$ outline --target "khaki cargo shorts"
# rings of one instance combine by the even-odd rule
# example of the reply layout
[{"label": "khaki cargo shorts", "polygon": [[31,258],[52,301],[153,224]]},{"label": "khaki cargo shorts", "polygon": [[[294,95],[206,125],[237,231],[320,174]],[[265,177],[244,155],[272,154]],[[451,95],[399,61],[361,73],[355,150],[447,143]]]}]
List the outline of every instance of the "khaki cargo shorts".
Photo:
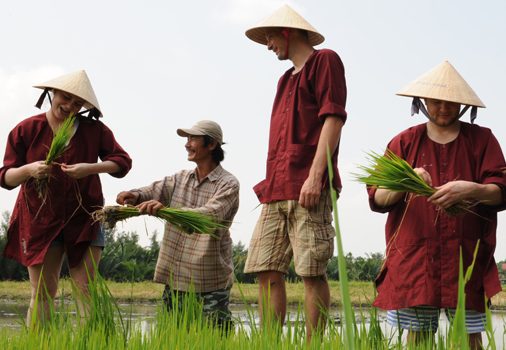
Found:
[{"label": "khaki cargo shorts", "polygon": [[304,208],[295,200],[278,201],[264,204],[249,245],[247,259],[245,265],[245,273],[250,273],[266,271],[278,271],[286,274],[293,255],[296,274],[302,277],[310,277],[326,275],[326,270],[329,259],[333,256],[335,231],[331,224],[332,218],[332,206],[329,192],[323,192],[317,207],[308,210]]}]

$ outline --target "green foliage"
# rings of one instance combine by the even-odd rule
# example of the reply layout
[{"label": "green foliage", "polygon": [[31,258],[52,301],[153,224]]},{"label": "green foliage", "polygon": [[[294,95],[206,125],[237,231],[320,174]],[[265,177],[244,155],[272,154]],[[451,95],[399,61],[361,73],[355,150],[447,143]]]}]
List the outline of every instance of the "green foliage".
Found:
[{"label": "green foliage", "polygon": [[329,184],[331,195],[334,222],[336,237],[338,257],[338,267],[340,279],[340,283],[339,284],[342,298],[344,321],[344,344],[347,349],[351,350],[355,349],[356,341],[355,337],[356,333],[355,330],[356,324],[354,312],[353,312],[349,290],[348,278],[346,268],[346,263],[339,224],[338,218],[337,199],[337,194],[333,186],[333,171],[330,151],[327,144],[327,160],[329,180]]},{"label": "green foliage", "polygon": [[99,270],[101,274],[105,279],[119,282],[151,280],[153,277],[155,266],[159,251],[159,245],[156,239],[156,230],[150,237],[151,243],[149,247],[143,247],[138,244],[139,238],[137,234],[132,232],[122,232],[118,233],[114,230],[105,230],[106,243],[99,266]]},{"label": "green foliage", "polygon": [[62,123],[58,128],[55,133],[47,155],[45,161],[46,164],[50,164],[62,155],[65,151],[73,135],[74,131],[74,127],[76,119],[75,115],[70,114]]},{"label": "green foliage", "polygon": [[[153,276],[158,254],[160,248],[157,239],[157,233],[153,232],[150,238],[150,244],[147,248],[140,245],[138,233],[132,232],[119,232],[115,229],[105,229],[106,243],[99,266],[99,270],[105,279],[119,282],[151,280]],[[349,252],[346,256],[347,271],[350,280],[359,281],[373,281],[381,266],[383,257],[381,253],[374,253],[368,254],[364,257],[355,257]],[[232,250],[236,280],[241,283],[255,283],[255,274],[244,274],[244,267],[248,251],[243,243],[239,241],[233,245]],[[0,256],[0,280],[27,280],[28,276],[26,268],[13,260]],[[7,211],[2,214],[2,221],[0,225],[0,249],[2,252],[7,241],[6,234],[10,216]],[[327,273],[329,280],[339,280],[338,263],[338,257],[332,257],[327,267]],[[295,272],[294,265],[292,261],[285,279],[290,282],[298,282],[302,280]],[[65,263],[62,270],[62,275],[68,276],[68,269]]]},{"label": "green foliage", "polygon": [[[383,262],[383,254],[379,253],[366,253],[364,257],[354,257],[351,252],[345,256],[348,278],[353,281],[374,281],[379,272]],[[329,280],[339,280],[338,257],[331,258],[327,267],[327,273]]]},{"label": "green foliage", "polygon": [[240,240],[237,244],[233,244],[232,249],[232,254],[234,269],[235,277],[237,282],[244,283],[255,283],[255,276],[252,274],[245,274],[244,269],[247,256],[247,250],[244,245]]},{"label": "green foliage", "polygon": [[[0,280],[28,280],[28,273],[26,268],[22,265],[13,260],[5,258],[2,253],[0,257]],[[6,211],[2,213],[2,217],[0,225],[0,252],[4,251],[7,241],[7,232],[9,224],[10,216],[9,212]]]},{"label": "green foliage", "polygon": [[384,156],[374,152],[368,153],[370,166],[362,166],[358,167],[365,173],[363,174],[354,175],[358,181],[370,186],[374,186],[397,192],[407,192],[425,196],[431,196],[436,190],[428,185],[414,170],[407,162],[388,149]]},{"label": "green foliage", "polygon": [[[188,234],[198,233],[201,234],[208,234],[214,237],[214,232],[218,229],[227,227],[216,221],[212,216],[196,211],[185,209],[167,207],[163,207],[156,212],[155,216],[166,221],[168,223],[175,226],[182,231]],[[93,219],[102,223],[106,228],[110,229],[114,227],[117,222],[142,215],[147,215],[147,213],[141,213],[138,208],[131,206],[106,206],[92,213]]]}]

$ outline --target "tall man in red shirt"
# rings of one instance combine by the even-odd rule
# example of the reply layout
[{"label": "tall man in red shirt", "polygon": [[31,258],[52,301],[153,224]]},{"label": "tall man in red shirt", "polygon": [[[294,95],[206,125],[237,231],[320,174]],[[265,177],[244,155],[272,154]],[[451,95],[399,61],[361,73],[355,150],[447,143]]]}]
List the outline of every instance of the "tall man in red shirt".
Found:
[{"label": "tall man in red shirt", "polygon": [[[343,63],[335,52],[327,49],[316,50],[312,47],[324,42],[324,37],[293,9],[285,5],[258,25],[246,31],[246,36],[256,42],[266,45],[279,59],[292,61],[293,67],[284,73],[279,80],[271,117],[269,146],[267,162],[266,178],[254,187],[256,193],[263,207],[250,244],[244,272],[257,273],[260,287],[259,297],[260,313],[267,305],[272,310],[276,320],[283,324],[286,312],[286,294],[284,278],[293,255],[296,273],[303,278],[305,289],[306,329],[309,339],[314,330],[323,328],[325,324],[325,315],[330,303],[330,295],[326,275],[326,267],[333,254],[334,229],[331,224],[331,209],[326,160],[327,144],[331,149],[335,178],[334,186],[339,192],[341,183],[337,167],[338,146],[342,127],[346,119],[346,86]],[[265,304],[264,297],[269,290],[270,305]]]},{"label": "tall man in red shirt", "polygon": [[[457,302],[459,263],[459,250],[461,246],[465,268],[471,264],[475,247],[479,239],[479,248],[471,279],[466,286],[466,325],[472,348],[481,348],[481,332],[485,330],[484,297],[490,298],[501,290],[497,268],[493,257],[496,241],[497,212],[506,208],[506,177],[501,173],[505,166],[505,160],[499,144],[490,129],[460,121],[460,117],[471,107],[471,122],[475,120],[477,107],[485,106],[455,69],[446,61],[407,86],[398,95],[413,97],[412,113],[416,113],[420,110],[428,117],[428,122],[410,128],[402,132],[390,141],[388,148],[411,164],[427,183],[435,187],[437,191],[429,198],[411,197],[384,189],[369,188],[371,210],[389,213],[386,225],[386,239],[387,243],[386,262],[376,281],[378,292],[374,305],[388,311],[387,318],[389,323],[409,330],[408,340],[416,342],[424,337],[431,337],[437,331],[440,308],[444,308],[447,315],[454,314]],[[457,215],[447,215],[444,210],[464,200],[476,203],[470,212],[463,212]]]}]

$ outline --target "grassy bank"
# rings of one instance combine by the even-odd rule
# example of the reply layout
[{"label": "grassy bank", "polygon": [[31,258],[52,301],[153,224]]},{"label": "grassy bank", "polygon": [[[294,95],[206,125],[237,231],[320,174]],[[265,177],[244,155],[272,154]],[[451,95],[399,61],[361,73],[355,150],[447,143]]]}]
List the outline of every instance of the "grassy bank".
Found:
[{"label": "grassy bank", "polygon": [[[155,302],[160,300],[163,289],[163,285],[151,282],[125,283],[121,283],[108,281],[107,284],[112,294],[118,301],[123,302],[133,301],[138,302]],[[30,287],[28,282],[22,282],[0,281],[0,300],[6,300],[23,302],[30,300]],[[374,298],[374,290],[372,282],[350,282],[350,295],[352,306],[369,306]],[[258,284],[241,284],[235,283],[232,290],[231,301],[234,303],[257,303]],[[302,303],[304,295],[304,288],[302,283],[289,283],[287,286],[287,297],[290,304]],[[331,297],[331,301],[332,305],[341,305],[339,282],[334,281],[330,281]],[[506,309],[506,286],[504,286],[503,291],[492,299],[493,308]],[[67,280],[62,280],[60,286],[60,293],[64,293],[66,297],[70,298],[71,290],[70,282]]]}]

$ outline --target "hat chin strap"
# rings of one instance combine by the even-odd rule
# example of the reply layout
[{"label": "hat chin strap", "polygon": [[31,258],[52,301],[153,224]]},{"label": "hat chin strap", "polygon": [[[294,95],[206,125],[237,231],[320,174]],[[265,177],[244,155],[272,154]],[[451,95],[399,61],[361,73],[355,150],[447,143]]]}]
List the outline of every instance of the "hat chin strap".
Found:
[{"label": "hat chin strap", "polygon": [[41,108],[44,101],[46,97],[46,95],[49,99],[51,106],[52,104],[51,97],[49,94],[49,89],[45,87],[42,93],[34,106],[40,109]]},{"label": "hat chin strap", "polygon": [[[78,113],[77,114],[87,118],[93,119],[93,118],[97,120],[102,116],[99,110],[95,108],[91,108]],[[84,116],[85,113],[88,113],[87,116]]]},{"label": "hat chin strap", "polygon": [[[98,120],[102,115],[100,111],[96,108],[91,108],[78,113],[76,114],[79,115],[89,118],[93,118]],[[52,104],[51,96],[49,93],[49,89],[45,88],[36,103],[35,106],[36,107],[40,109],[47,95],[51,106]],[[87,116],[84,116],[85,113],[88,113]]]},{"label": "hat chin strap", "polygon": [[[417,114],[421,111],[426,117],[430,119],[429,113],[419,97],[414,97],[412,102],[411,109],[411,117],[415,114]],[[474,120],[476,119],[477,115],[477,107],[472,105],[470,118],[471,124],[474,124]],[[463,116],[471,106],[470,105],[466,105],[459,114],[459,118]]]}]

